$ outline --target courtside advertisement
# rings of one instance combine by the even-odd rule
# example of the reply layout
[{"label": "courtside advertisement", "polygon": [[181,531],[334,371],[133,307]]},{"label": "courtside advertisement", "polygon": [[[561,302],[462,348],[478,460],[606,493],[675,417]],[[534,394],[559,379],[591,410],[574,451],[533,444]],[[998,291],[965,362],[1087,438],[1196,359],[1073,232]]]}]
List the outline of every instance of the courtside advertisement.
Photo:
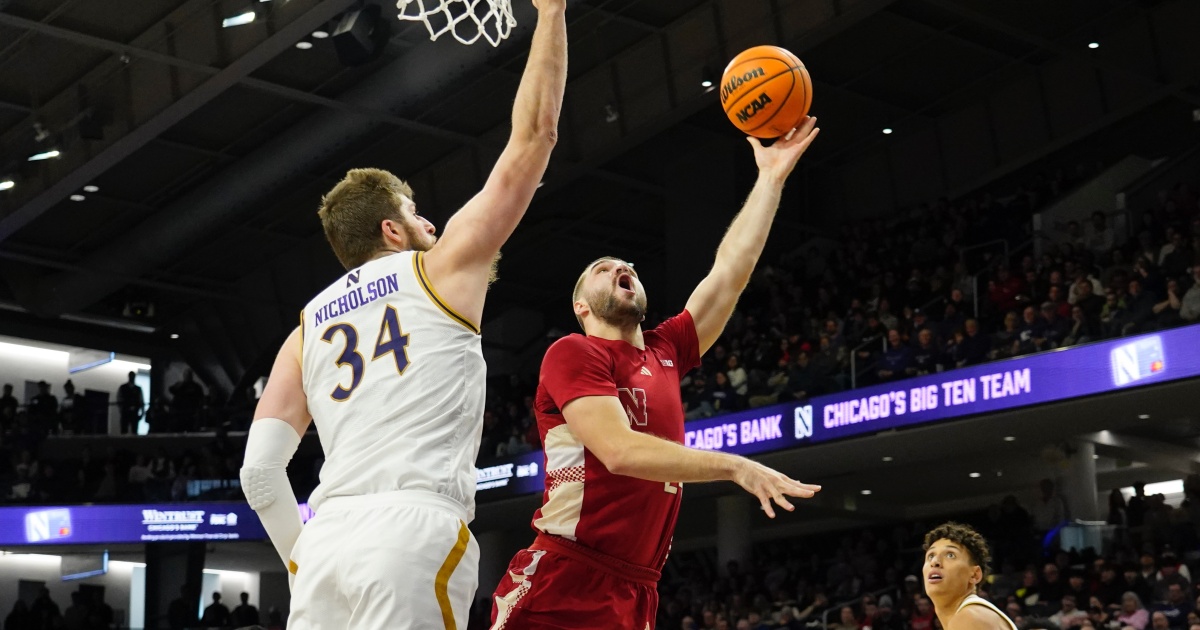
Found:
[{"label": "courtside advertisement", "polygon": [[[876,432],[1106,393],[1123,389],[1200,376],[1200,324],[1156,333],[1097,343],[902,380],[814,398],[804,403],[786,403],[686,423],[685,446],[749,455]],[[483,501],[542,490],[542,476],[537,474],[535,487],[527,477],[516,484],[515,471],[519,465],[542,461],[541,451],[491,465],[477,482],[478,498]],[[511,480],[501,484],[500,477]]]},{"label": "courtside advertisement", "polygon": [[267,536],[254,512],[244,503],[187,503],[181,504],[95,505],[20,507],[0,508],[0,545],[108,544],[177,541],[222,541],[263,540]]}]

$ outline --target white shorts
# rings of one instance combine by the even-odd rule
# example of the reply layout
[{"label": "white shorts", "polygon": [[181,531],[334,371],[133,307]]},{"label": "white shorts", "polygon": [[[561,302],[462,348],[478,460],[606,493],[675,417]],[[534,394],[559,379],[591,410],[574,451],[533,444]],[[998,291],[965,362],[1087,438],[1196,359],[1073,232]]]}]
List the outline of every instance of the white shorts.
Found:
[{"label": "white shorts", "polygon": [[465,508],[443,495],[422,491],[398,491],[361,496],[328,498],[320,505],[318,514],[306,524],[294,548],[289,568],[294,574],[288,630],[461,629],[467,626],[468,615],[478,584],[479,546],[465,524]]}]

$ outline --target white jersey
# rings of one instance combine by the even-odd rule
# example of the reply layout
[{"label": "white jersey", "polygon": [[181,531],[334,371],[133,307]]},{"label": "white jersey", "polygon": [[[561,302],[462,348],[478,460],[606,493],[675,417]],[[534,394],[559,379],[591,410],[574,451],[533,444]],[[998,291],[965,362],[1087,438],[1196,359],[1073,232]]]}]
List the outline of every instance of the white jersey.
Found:
[{"label": "white jersey", "polygon": [[971,594],[959,605],[958,612],[970,605],[979,605],[987,607],[996,613],[1002,620],[1006,622],[1010,630],[1018,630],[1016,625],[1010,617],[989,601],[975,594]]},{"label": "white jersey", "polygon": [[475,464],[482,428],[486,370],[477,328],[441,301],[424,271],[423,252],[401,252],[373,260],[346,274],[310,301],[301,315],[303,388],[326,456],[319,483],[308,502],[315,512],[326,497],[363,495],[398,490],[424,490],[439,493],[461,503],[473,519],[476,476]]}]

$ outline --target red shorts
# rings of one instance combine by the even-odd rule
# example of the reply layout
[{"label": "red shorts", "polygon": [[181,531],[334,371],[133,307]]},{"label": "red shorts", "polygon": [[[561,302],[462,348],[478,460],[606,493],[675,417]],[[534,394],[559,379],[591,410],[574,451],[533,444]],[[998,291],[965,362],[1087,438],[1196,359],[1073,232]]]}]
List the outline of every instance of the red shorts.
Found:
[{"label": "red shorts", "polygon": [[494,595],[491,630],[537,630],[548,629],[611,630],[615,629],[646,630],[654,628],[658,602],[657,585],[659,572],[615,559],[557,537],[540,535],[530,548],[517,552]]}]

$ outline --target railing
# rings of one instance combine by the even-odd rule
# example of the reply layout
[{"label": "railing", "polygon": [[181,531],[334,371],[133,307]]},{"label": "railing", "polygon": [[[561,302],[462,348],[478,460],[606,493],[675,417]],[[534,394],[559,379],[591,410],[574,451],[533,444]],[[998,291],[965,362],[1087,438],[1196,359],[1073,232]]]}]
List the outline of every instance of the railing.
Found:
[{"label": "railing", "polygon": [[[998,244],[1002,246],[1003,254],[1002,259],[1006,260],[1010,258],[1009,244],[1006,239],[996,239],[959,249],[960,261],[967,265],[969,271],[969,264],[967,254],[974,251],[993,247]],[[994,263],[988,263],[988,267]]]},{"label": "railing", "polygon": [[[880,335],[863,341],[863,342],[850,351],[850,388],[853,389],[857,388],[857,377],[859,373],[856,367],[857,357],[858,351],[863,349],[872,344],[877,342],[881,342],[881,352],[887,352],[887,339],[885,335]],[[864,371],[871,368],[872,364],[865,367]]]},{"label": "railing", "polygon": [[[840,610],[846,606],[855,606],[862,601],[863,597],[872,596],[877,600],[884,595],[894,595],[893,599],[898,600],[900,594],[898,587],[892,586],[858,596],[852,599],[838,603],[826,609],[822,614],[822,628],[829,628],[828,619],[830,614],[836,612],[840,614]],[[898,606],[899,600],[893,603]]]}]

